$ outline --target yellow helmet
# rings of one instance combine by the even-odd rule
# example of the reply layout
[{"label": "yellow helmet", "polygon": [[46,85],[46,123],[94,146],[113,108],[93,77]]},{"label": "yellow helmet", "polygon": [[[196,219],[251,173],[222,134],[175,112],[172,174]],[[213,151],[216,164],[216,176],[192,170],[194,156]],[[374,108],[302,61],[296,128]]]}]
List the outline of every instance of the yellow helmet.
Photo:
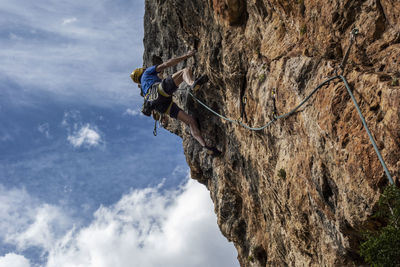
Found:
[{"label": "yellow helmet", "polygon": [[140,84],[140,78],[143,73],[145,69],[143,68],[138,68],[136,69],[132,72],[130,76],[133,81],[134,82]]}]

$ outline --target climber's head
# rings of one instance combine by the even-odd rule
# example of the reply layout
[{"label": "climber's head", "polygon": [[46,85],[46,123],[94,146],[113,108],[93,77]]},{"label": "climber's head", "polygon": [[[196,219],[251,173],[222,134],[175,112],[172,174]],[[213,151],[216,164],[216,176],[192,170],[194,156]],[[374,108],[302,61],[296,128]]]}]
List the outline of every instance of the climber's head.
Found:
[{"label": "climber's head", "polygon": [[143,68],[138,68],[136,69],[132,72],[130,76],[133,81],[134,82],[140,84],[140,79],[145,69]]}]

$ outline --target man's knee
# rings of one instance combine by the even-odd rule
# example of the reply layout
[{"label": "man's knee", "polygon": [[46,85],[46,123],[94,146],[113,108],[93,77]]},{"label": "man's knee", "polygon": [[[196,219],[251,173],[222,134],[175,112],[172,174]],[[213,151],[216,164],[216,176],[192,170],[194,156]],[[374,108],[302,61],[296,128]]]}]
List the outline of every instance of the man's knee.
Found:
[{"label": "man's knee", "polygon": [[178,89],[178,86],[176,86],[174,79],[170,76],[163,80],[162,79],[161,86],[162,84],[162,89],[166,94],[171,95]]},{"label": "man's knee", "polygon": [[190,77],[192,77],[192,72],[191,68],[187,67],[182,70],[183,76]]},{"label": "man's knee", "polygon": [[179,87],[179,86],[183,81],[183,71],[185,70],[180,70],[182,71],[179,71],[173,74],[172,77],[173,80],[176,86]]}]

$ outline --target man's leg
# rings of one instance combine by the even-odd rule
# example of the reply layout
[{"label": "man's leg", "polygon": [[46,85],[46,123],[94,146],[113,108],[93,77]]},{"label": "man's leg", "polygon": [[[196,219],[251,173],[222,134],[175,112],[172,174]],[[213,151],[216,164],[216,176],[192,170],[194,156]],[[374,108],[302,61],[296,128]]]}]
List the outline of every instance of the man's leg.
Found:
[{"label": "man's leg", "polygon": [[194,82],[191,70],[188,67],[177,72],[172,75],[172,78],[176,86],[179,87],[179,86],[184,80],[190,87]]},{"label": "man's leg", "polygon": [[169,115],[170,113],[170,117],[175,118],[183,122],[189,126],[191,131],[192,136],[199,142],[201,146],[207,149],[207,153],[214,156],[220,156],[222,153],[215,147],[211,146],[207,146],[203,138],[199,129],[199,125],[198,124],[194,118],[183,111],[174,103],[171,104]]},{"label": "man's leg", "polygon": [[189,126],[192,136],[204,147],[206,146],[205,142],[198,127],[198,125],[196,121],[193,117],[189,115],[185,112],[181,110],[180,109],[177,115],[177,119],[183,122]]}]

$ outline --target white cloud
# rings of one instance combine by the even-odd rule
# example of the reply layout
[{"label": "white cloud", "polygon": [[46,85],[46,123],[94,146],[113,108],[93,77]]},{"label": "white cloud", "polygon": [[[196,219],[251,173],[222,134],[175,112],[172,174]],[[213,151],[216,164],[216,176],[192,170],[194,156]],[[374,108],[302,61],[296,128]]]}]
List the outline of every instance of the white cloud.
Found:
[{"label": "white cloud", "polygon": [[0,257],[0,267],[30,267],[30,264],[29,260],[24,257],[25,256],[15,254],[13,253],[9,253],[2,257]]},{"label": "white cloud", "polygon": [[114,205],[107,207],[101,207],[95,212],[93,221],[85,227],[77,229],[72,224],[72,218],[68,217],[62,209],[58,207],[41,203],[31,197],[23,190],[6,190],[0,186],[0,207],[2,211],[0,218],[0,233],[7,233],[5,241],[16,246],[21,252],[30,247],[38,247],[43,249],[43,255],[48,255],[45,267],[106,267],[110,266],[129,267],[133,266],[150,267],[198,267],[202,266],[215,267],[228,267],[239,266],[236,258],[237,254],[232,245],[223,237],[218,228],[209,193],[204,186],[192,180],[188,180],[186,184],[175,190],[163,190],[161,184],[157,187],[135,190],[124,196]]},{"label": "white cloud", "polygon": [[43,123],[38,126],[38,131],[43,134],[44,134],[46,138],[51,138],[50,133],[50,128],[49,123]]},{"label": "white cloud", "polygon": [[8,243],[15,245],[20,251],[33,246],[48,249],[71,227],[72,223],[70,219],[60,207],[43,203],[32,197],[23,189],[7,189],[0,184],[0,212],[0,239]]},{"label": "white cloud", "polygon": [[79,130],[74,132],[73,134],[68,136],[67,139],[74,147],[78,148],[82,146],[91,147],[95,147],[102,143],[103,142],[101,137],[94,127],[89,124],[85,124],[87,125],[82,126]]},{"label": "white cloud", "polygon": [[[115,4],[112,0],[62,1],[43,0],[39,1],[17,0],[2,0],[1,8],[0,30],[9,33],[0,38],[0,72],[7,80],[11,80],[24,89],[26,93],[50,93],[63,100],[86,101],[92,104],[103,105],[127,104],[138,98],[133,90],[129,74],[134,68],[142,64],[143,43],[143,22],[144,2],[139,0]],[[12,25],[6,27],[1,25]]]},{"label": "white cloud", "polygon": [[110,207],[101,207],[95,214],[95,220],[87,227],[76,232],[71,232],[58,242],[50,252],[47,267],[85,266],[89,267],[118,266],[123,267],[138,266],[145,267],[168,266],[175,267],[180,266],[191,267],[204,266],[227,267],[238,266],[233,247],[222,236],[217,226],[212,204],[208,192],[202,185],[191,180],[181,188],[162,194],[158,188],[149,188],[141,190],[136,190],[125,196],[117,203]]},{"label": "white cloud", "polygon": [[61,125],[68,128],[69,127],[72,125],[76,124],[81,122],[81,116],[80,111],[76,110],[65,111],[64,114],[63,120],[61,124]]},{"label": "white cloud", "polygon": [[29,196],[25,190],[21,189],[10,189],[8,190],[1,185],[0,186],[0,238],[3,240],[8,233],[16,233],[20,229],[26,227],[31,221],[31,219],[34,215],[32,209],[37,203]]},{"label": "white cloud", "polygon": [[104,141],[101,134],[99,129],[94,125],[87,123],[83,125],[81,115],[78,110],[72,110],[64,113],[64,116],[61,125],[67,130],[68,134],[67,141],[76,148],[82,147],[82,146],[87,148],[94,147],[99,145],[104,144]]},{"label": "white cloud", "polygon": [[70,220],[68,219],[60,208],[55,206],[46,204],[43,204],[39,206],[34,208],[35,213],[34,217],[29,218],[34,222],[23,230],[6,236],[6,241],[9,243],[15,244],[19,250],[23,250],[32,247],[39,247],[44,249],[49,250],[55,242],[59,236],[61,230],[66,230],[69,225],[70,227]]},{"label": "white cloud", "polygon": [[141,115],[141,111],[137,110],[135,110],[128,108],[124,113],[123,115],[127,115],[134,116]]},{"label": "white cloud", "polygon": [[79,20],[75,17],[70,17],[72,18],[65,18],[62,23],[62,25],[67,25],[78,21]]}]

